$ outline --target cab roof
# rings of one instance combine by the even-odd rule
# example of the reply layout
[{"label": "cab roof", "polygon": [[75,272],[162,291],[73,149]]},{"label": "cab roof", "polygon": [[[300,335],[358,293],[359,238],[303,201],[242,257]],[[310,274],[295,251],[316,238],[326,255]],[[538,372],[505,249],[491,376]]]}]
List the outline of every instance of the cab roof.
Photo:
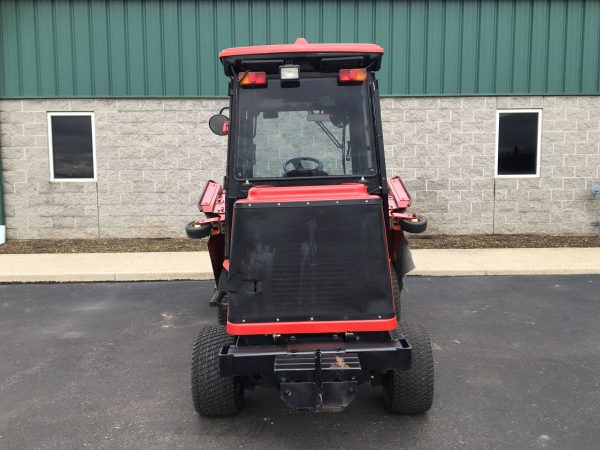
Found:
[{"label": "cab roof", "polygon": [[235,47],[222,50],[219,54],[220,58],[235,56],[256,55],[268,55],[298,53],[304,53],[308,54],[319,53],[337,53],[384,54],[384,49],[376,44],[352,43],[317,43],[313,44],[309,43],[303,38],[297,38],[294,44],[262,45],[257,46]]},{"label": "cab roof", "polygon": [[377,44],[351,43],[319,43],[313,44],[309,43],[303,38],[298,38],[294,44],[266,45],[229,48],[222,51],[219,54],[226,75],[232,76],[244,70],[263,71],[270,73],[277,73],[280,65],[287,64],[298,64],[303,72],[332,72],[344,68],[367,68],[371,71],[379,70],[384,49]]}]

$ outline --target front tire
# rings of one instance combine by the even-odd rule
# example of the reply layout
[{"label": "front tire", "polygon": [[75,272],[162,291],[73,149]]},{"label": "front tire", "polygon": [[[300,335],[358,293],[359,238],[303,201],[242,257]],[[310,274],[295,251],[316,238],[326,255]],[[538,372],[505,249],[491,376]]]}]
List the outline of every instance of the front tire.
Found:
[{"label": "front tire", "polygon": [[201,239],[210,236],[212,229],[212,224],[208,223],[202,224],[197,223],[197,221],[192,221],[187,224],[185,228],[187,237],[191,239]]},{"label": "front tire", "polygon": [[223,346],[235,344],[235,337],[227,334],[225,328],[221,326],[208,325],[202,328],[198,334],[193,349],[191,382],[192,388],[192,398],[195,411],[201,415],[209,417],[234,415],[242,409],[243,403],[243,387],[237,378],[222,378],[219,374],[219,353]]},{"label": "front tire", "polygon": [[416,215],[414,219],[400,219],[400,226],[402,230],[411,233],[421,233],[427,230],[427,221],[425,217]]},{"label": "front tire", "polygon": [[430,409],[432,405],[434,390],[434,369],[431,345],[429,337],[425,329],[420,325],[402,322],[396,331],[390,333],[394,339],[402,336],[408,340],[412,347],[412,369],[401,371],[391,371],[384,381],[383,388],[384,400],[387,407],[391,412],[396,414],[415,415],[424,413]]}]

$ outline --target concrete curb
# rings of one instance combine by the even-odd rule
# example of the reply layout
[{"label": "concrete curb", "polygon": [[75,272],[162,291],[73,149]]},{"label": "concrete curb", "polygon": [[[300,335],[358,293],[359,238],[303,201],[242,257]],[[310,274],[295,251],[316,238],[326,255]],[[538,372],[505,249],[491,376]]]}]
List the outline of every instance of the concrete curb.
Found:
[{"label": "concrete curb", "polygon": [[[165,252],[161,253],[95,253],[73,254],[34,254],[0,255],[0,282],[69,282],[179,280],[208,280],[213,278],[208,252]],[[547,275],[600,274],[600,248],[554,248],[550,249],[469,249],[413,250],[413,256],[417,268],[411,272],[410,276],[470,276],[493,275]]]},{"label": "concrete curb", "polygon": [[99,281],[140,281],[163,280],[205,280],[213,278],[212,270],[207,252],[164,252],[162,253],[94,253],[72,254],[0,255],[0,282],[76,282]]},{"label": "concrete curb", "polygon": [[493,275],[559,275],[582,274],[600,274],[600,248],[517,248],[515,249],[474,249],[414,250],[413,255],[416,267],[410,274],[414,276],[470,276]]}]

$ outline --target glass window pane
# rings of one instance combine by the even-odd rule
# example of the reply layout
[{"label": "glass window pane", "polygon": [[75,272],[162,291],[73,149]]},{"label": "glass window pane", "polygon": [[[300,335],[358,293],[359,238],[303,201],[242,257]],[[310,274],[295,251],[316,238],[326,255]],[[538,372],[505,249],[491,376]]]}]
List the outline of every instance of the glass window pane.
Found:
[{"label": "glass window pane", "polygon": [[498,175],[536,175],[537,171],[537,152],[540,150],[537,148],[538,128],[538,113],[514,113],[500,113],[499,121],[498,152]]},{"label": "glass window pane", "polygon": [[282,85],[279,80],[270,80],[266,87],[257,89],[239,89],[238,119],[234,132],[236,141],[235,174],[237,179],[332,176],[370,176],[376,173],[375,155],[371,125],[367,84],[339,86],[336,76],[303,78],[299,84],[291,87]]},{"label": "glass window pane", "polygon": [[93,148],[92,135],[92,123],[91,116],[51,116],[52,134],[52,146],[54,173],[55,179],[79,179],[94,178]]}]

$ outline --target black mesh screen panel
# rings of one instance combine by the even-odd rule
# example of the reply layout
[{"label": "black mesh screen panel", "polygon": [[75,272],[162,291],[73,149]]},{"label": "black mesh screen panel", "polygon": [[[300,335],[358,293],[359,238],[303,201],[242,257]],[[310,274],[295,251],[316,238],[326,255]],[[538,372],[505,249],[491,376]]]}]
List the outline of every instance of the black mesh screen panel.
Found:
[{"label": "black mesh screen panel", "polygon": [[234,207],[233,230],[228,288],[230,309],[229,320],[235,323],[248,322],[297,321],[346,320],[389,318],[394,316],[384,231],[381,201],[352,200],[335,202],[269,203],[246,204],[238,203]]}]

